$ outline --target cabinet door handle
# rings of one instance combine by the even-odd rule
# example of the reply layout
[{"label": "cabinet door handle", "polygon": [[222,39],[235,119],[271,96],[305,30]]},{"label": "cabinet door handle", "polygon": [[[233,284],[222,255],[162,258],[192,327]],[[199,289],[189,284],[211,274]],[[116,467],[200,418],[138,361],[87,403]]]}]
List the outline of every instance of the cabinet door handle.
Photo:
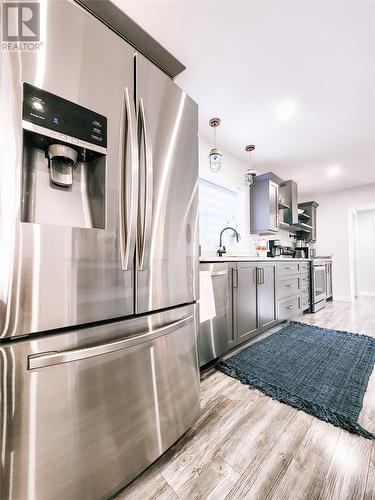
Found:
[{"label": "cabinet door handle", "polygon": [[266,283],[265,282],[265,271],[263,267],[262,269],[262,284]]},{"label": "cabinet door handle", "polygon": [[232,269],[232,284],[233,288],[238,288],[238,270],[236,269]]},{"label": "cabinet door handle", "polygon": [[262,284],[261,275],[262,268],[257,268],[257,284],[260,284],[258,285]]}]

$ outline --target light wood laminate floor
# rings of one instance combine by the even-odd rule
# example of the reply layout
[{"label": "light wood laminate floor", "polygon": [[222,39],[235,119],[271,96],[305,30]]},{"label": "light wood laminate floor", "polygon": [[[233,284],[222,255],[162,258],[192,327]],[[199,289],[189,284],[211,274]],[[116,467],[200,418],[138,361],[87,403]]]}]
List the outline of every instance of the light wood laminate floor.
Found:
[{"label": "light wood laminate floor", "polygon": [[[209,369],[202,374],[202,413],[195,425],[169,450],[116,498],[123,500],[172,499],[275,499],[279,500],[316,499],[375,499],[375,442],[356,436],[279,402],[213,369]],[[354,303],[331,302],[321,311],[313,315],[304,315],[303,322],[375,336],[375,297],[362,297]],[[368,385],[362,412],[359,421],[369,430],[375,433],[375,372]]]}]

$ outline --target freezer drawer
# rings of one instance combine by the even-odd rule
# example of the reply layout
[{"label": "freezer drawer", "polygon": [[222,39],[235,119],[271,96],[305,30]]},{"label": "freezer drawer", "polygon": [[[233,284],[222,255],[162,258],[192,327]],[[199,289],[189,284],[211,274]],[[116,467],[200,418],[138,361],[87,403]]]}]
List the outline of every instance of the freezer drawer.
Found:
[{"label": "freezer drawer", "polygon": [[74,500],[108,498],[148,466],[188,429],[199,415],[199,376],[196,350],[195,305],[163,313],[42,338],[30,341],[14,342],[0,347],[1,387],[1,423],[2,449],[8,459],[1,462],[1,498],[49,500],[53,498]]}]

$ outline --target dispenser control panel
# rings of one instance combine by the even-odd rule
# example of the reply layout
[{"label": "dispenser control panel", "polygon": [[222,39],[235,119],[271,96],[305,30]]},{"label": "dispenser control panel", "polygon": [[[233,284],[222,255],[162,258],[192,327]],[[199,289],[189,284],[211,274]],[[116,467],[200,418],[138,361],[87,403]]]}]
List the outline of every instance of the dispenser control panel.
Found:
[{"label": "dispenser control panel", "polygon": [[23,86],[24,97],[23,104],[23,120],[27,121],[45,128],[58,132],[61,139],[63,140],[65,135],[85,141],[106,148],[107,144],[107,118],[88,109],[67,100],[26,83]]}]

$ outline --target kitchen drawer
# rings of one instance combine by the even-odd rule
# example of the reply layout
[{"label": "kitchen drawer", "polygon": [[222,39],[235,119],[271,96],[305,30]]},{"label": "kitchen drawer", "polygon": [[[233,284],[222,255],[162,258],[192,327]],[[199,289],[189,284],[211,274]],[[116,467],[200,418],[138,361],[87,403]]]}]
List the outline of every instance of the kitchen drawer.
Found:
[{"label": "kitchen drawer", "polygon": [[278,300],[278,317],[279,321],[283,321],[294,317],[300,314],[300,295],[298,294],[291,297],[288,297],[284,299]]},{"label": "kitchen drawer", "polygon": [[310,263],[308,262],[302,262],[301,261],[300,266],[301,273],[309,273],[310,269]]},{"label": "kitchen drawer", "polygon": [[277,265],[277,270],[278,276],[287,276],[300,273],[300,263],[286,262],[288,263],[280,263],[280,261]]},{"label": "kitchen drawer", "polygon": [[300,276],[296,276],[288,277],[289,276],[280,277],[278,278],[277,295],[278,299],[282,299],[298,293],[300,290],[301,285]]}]

